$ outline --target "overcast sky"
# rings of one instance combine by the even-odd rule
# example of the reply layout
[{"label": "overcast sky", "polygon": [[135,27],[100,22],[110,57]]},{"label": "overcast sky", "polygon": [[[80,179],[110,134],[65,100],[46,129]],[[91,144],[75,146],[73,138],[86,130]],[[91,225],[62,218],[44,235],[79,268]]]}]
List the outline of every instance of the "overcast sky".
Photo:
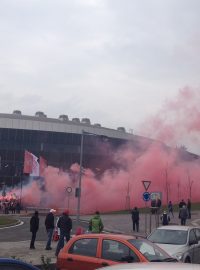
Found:
[{"label": "overcast sky", "polygon": [[56,118],[61,114],[67,114],[70,119],[74,117],[89,117],[92,123],[101,123],[104,127],[116,128],[123,125],[129,132],[130,129],[137,130],[137,125],[143,121],[146,117],[158,111],[166,99],[172,99],[176,96],[179,89],[185,86],[199,87],[200,70],[200,0],[195,0],[0,0],[0,113],[10,113],[17,108],[25,115],[34,115],[36,111],[44,111],[47,116]]}]

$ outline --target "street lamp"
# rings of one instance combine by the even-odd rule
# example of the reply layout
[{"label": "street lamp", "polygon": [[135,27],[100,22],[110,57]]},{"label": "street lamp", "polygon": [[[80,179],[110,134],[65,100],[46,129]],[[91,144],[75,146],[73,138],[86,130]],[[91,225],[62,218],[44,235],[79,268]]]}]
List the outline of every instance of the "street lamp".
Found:
[{"label": "street lamp", "polygon": [[76,196],[78,197],[77,210],[77,224],[79,224],[80,218],[80,206],[81,194],[81,190],[82,174],[82,169],[83,153],[83,148],[84,136],[84,132],[82,129],[81,137],[81,141],[80,156],[80,167],[79,176],[78,189],[76,190],[77,192]]},{"label": "street lamp", "polygon": [[[76,197],[78,198],[77,207],[77,216],[76,221],[78,225],[80,221],[80,213],[81,197],[81,193],[82,177],[83,169],[82,165],[83,161],[83,151],[84,139],[84,135],[87,136],[100,136],[101,138],[101,135],[99,135],[92,133],[86,132],[83,130],[82,129],[81,138],[80,155],[80,166],[79,175],[78,188],[76,190]],[[102,136],[102,137],[107,138],[106,136]]]}]

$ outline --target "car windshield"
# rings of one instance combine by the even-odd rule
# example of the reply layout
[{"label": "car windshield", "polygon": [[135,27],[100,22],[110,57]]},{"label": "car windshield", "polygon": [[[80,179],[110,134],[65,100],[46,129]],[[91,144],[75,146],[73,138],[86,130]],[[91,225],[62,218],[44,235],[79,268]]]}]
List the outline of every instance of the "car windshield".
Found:
[{"label": "car windshield", "polygon": [[157,262],[172,261],[176,261],[176,260],[172,258],[165,252],[157,246],[150,242],[146,240],[140,239],[130,239],[132,240],[127,240],[139,251],[144,255],[147,260],[153,262],[153,261]]},{"label": "car windshield", "polygon": [[186,244],[187,240],[187,231],[179,230],[161,229],[156,229],[148,238],[151,242],[163,244],[179,245],[183,245]]}]

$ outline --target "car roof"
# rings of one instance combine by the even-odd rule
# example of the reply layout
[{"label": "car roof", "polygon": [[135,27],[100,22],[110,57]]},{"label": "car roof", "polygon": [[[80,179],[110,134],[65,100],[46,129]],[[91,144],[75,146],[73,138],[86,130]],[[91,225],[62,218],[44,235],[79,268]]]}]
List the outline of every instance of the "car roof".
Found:
[{"label": "car roof", "polygon": [[37,268],[37,267],[30,264],[22,261],[20,260],[9,258],[0,258],[0,263],[4,263],[12,265],[13,264],[26,266],[33,270],[39,270],[39,268]]},{"label": "car roof", "polygon": [[120,234],[102,233],[98,234],[92,233],[90,234],[83,234],[76,236],[75,236],[72,238],[76,237],[80,239],[83,238],[107,238],[120,239],[118,240],[122,239],[124,240],[137,239],[136,237],[132,235]]},{"label": "car roof", "polygon": [[181,263],[175,262],[177,263],[169,262],[165,263],[165,262],[160,263],[160,262],[155,263],[153,262],[149,262],[147,263],[130,263],[118,264],[113,266],[102,268],[100,269],[103,270],[132,270],[130,269],[137,270],[168,270],[169,268],[172,270],[200,270],[200,265],[198,264],[187,264]]},{"label": "car roof", "polygon": [[160,229],[163,230],[161,229],[168,230],[179,230],[186,231],[190,230],[194,228],[199,228],[197,227],[189,226],[175,225],[169,225],[165,226],[161,226],[156,229]]}]

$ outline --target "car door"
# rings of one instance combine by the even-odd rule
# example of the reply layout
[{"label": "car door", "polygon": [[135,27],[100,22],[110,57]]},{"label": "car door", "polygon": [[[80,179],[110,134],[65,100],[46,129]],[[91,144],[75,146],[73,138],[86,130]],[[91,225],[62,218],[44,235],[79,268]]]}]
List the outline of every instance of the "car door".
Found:
[{"label": "car door", "polygon": [[189,243],[188,241],[189,247],[188,246],[190,255],[191,259],[192,264],[193,263],[197,263],[199,255],[197,252],[198,248],[197,250],[198,243],[197,245],[197,239],[195,231],[195,229],[191,229],[189,232]]},{"label": "car door", "polygon": [[101,267],[104,266],[112,265],[120,263],[133,262],[138,262],[140,261],[138,257],[126,244],[121,242],[117,240],[107,239],[103,239],[102,243],[101,254],[102,263],[101,261]]},{"label": "car door", "polygon": [[195,261],[196,263],[200,263],[200,229],[199,228],[195,228],[195,232],[198,243],[195,245]]},{"label": "car door", "polygon": [[99,267],[99,258],[96,257],[97,254],[98,238],[91,238],[87,237],[89,238],[81,238],[74,242],[66,253],[62,253],[62,258],[58,259],[60,260],[60,269],[80,270],[81,269],[93,270]]}]

